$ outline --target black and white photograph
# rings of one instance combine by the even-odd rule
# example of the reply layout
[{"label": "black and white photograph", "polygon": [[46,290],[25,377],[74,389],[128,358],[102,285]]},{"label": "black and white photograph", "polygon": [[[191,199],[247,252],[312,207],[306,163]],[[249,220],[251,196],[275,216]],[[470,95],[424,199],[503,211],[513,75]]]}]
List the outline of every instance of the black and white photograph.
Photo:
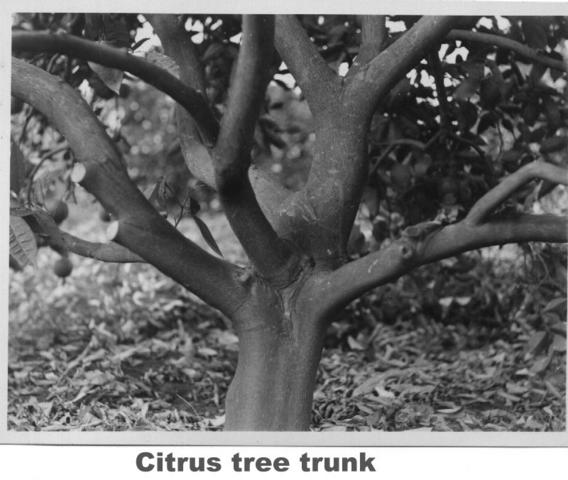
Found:
[{"label": "black and white photograph", "polygon": [[8,433],[58,432],[62,435],[92,432],[152,432],[321,432],[374,435],[407,432],[429,438],[445,433],[566,433],[566,354],[568,198],[568,16],[512,14],[381,14],[338,13],[282,14],[192,12],[190,1],[183,12],[154,13],[131,11],[15,11],[11,16],[11,54],[10,120],[9,297],[6,424]]}]

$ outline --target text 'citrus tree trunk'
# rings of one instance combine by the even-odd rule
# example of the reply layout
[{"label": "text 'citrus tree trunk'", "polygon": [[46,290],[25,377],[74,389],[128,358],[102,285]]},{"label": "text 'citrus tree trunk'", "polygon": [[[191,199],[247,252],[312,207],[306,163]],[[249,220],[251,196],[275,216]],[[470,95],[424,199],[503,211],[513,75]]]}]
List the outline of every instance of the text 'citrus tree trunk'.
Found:
[{"label": "text 'citrus tree trunk'", "polygon": [[[186,164],[195,177],[216,190],[225,213],[251,264],[247,267],[236,266],[200,248],[164,219],[130,179],[120,153],[89,106],[74,87],[19,57],[12,60],[12,94],[41,111],[68,141],[78,162],[71,178],[95,196],[112,217],[109,244],[93,244],[52,229],[50,237],[56,248],[107,261],[146,261],[231,319],[239,338],[239,361],[226,401],[226,428],[245,430],[303,430],[309,427],[314,383],[326,328],[343,307],[370,289],[385,284],[422,265],[485,246],[528,241],[567,242],[566,218],[524,213],[500,215],[496,212],[519,188],[535,179],[568,186],[566,168],[539,158],[525,164],[476,197],[467,213],[451,221],[427,221],[408,226],[398,238],[379,250],[351,261],[346,249],[369,175],[377,167],[370,164],[368,133],[375,115],[397,84],[429,57],[433,73],[438,71],[440,47],[464,40],[494,44],[558,71],[567,71],[562,61],[504,38],[477,31],[476,19],[459,17],[421,17],[399,35],[389,35],[384,16],[360,17],[360,47],[345,76],[340,76],[328,65],[296,17],[248,15],[242,17],[242,38],[221,118],[211,107],[206,94],[208,88],[198,53],[178,15],[146,15],[169,57],[179,68],[176,74],[116,47],[66,34],[14,32],[13,47],[16,56],[45,52],[63,54],[129,73],[161,90],[177,102],[177,129]],[[255,130],[268,84],[281,61],[287,66],[308,102],[314,121],[315,139],[312,164],[305,185],[297,191],[287,190],[251,161]],[[452,139],[452,126],[444,96],[444,82],[436,81],[439,110],[440,136]]]}]

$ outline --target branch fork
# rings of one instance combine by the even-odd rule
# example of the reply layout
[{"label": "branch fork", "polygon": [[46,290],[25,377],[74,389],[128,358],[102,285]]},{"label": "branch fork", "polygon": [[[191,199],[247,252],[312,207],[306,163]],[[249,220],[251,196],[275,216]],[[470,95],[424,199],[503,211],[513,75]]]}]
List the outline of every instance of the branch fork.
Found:
[{"label": "branch fork", "polygon": [[[533,179],[541,179],[550,181],[556,184],[568,185],[568,170],[564,168],[542,161],[535,161],[522,167],[480,198],[462,221],[442,227],[438,222],[426,222],[408,228],[409,232],[398,241],[378,251],[344,265],[329,274],[320,288],[321,308],[326,312],[331,312],[345,305],[368,290],[392,281],[419,266],[456,255],[464,252],[494,245],[532,241],[542,241],[562,243],[568,242],[568,218],[552,215],[541,215],[521,214],[514,217],[504,218],[491,217],[490,214],[520,187]],[[336,295],[339,288],[343,288],[340,296]]]}]

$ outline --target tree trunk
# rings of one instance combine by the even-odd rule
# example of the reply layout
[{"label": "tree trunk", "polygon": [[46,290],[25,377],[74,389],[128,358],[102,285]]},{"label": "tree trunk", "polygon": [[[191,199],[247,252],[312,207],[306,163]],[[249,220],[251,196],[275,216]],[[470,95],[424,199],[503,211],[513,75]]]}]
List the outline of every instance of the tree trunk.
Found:
[{"label": "tree trunk", "polygon": [[240,342],[238,365],[226,399],[226,430],[247,430],[268,431],[305,430],[309,429],[316,372],[321,355],[325,323],[316,312],[315,297],[305,294],[306,288],[297,288],[299,284],[282,290],[273,289],[262,281],[256,281],[251,300],[241,307],[233,319]]}]

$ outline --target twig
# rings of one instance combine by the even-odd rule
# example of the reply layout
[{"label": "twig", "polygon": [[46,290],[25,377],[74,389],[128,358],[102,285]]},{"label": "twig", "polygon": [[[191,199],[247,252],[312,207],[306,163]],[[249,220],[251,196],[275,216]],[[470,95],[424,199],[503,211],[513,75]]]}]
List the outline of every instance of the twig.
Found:
[{"label": "twig", "polygon": [[438,52],[433,52],[428,55],[428,61],[431,67],[435,82],[436,88],[440,111],[440,121],[442,129],[449,130],[450,126],[449,106],[447,98],[447,95],[444,83],[444,74],[438,54]]},{"label": "twig", "polygon": [[486,44],[501,48],[507,49],[519,54],[523,58],[537,62],[551,68],[563,71],[568,71],[568,67],[566,63],[561,60],[555,59],[543,54],[539,53],[533,49],[519,42],[499,35],[465,30],[454,29],[449,32],[446,38],[450,40],[459,40]]},{"label": "twig", "polygon": [[485,157],[485,152],[474,142],[459,135],[452,131],[447,131],[448,135],[453,139],[461,143],[468,145],[474,149],[483,160]]},{"label": "twig", "polygon": [[37,173],[45,161],[49,158],[61,152],[69,149],[68,144],[63,146],[57,147],[49,151],[42,155],[39,162],[35,166],[30,174],[30,177],[26,195],[26,197],[28,204],[32,204],[31,196],[34,178]]},{"label": "twig", "polygon": [[475,203],[466,217],[464,221],[471,225],[479,225],[489,213],[504,202],[508,198],[519,188],[526,183],[533,179],[538,178],[558,184],[568,185],[568,170],[543,161],[536,161],[526,165],[507,177],[499,184],[488,192]]},{"label": "twig", "polygon": [[71,252],[84,257],[96,259],[100,261],[115,263],[145,263],[145,260],[124,247],[115,243],[103,243],[86,241],[66,232],[61,231],[61,236],[68,250]]}]

